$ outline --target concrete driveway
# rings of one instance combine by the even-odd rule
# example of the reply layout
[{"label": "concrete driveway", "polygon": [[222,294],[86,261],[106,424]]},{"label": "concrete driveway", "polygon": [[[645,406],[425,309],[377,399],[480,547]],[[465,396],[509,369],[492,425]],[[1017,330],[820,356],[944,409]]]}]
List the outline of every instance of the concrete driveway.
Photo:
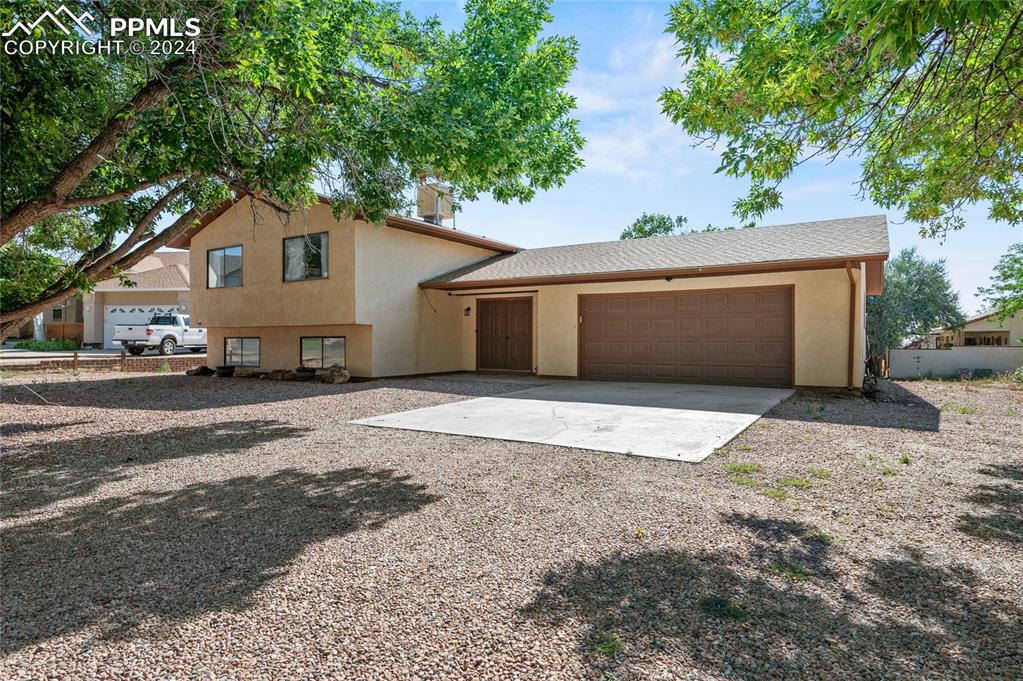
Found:
[{"label": "concrete driveway", "polygon": [[547,444],[692,462],[699,462],[754,423],[767,411],[791,395],[793,390],[746,387],[583,381],[558,381],[545,385],[503,394],[353,421],[355,424]]}]

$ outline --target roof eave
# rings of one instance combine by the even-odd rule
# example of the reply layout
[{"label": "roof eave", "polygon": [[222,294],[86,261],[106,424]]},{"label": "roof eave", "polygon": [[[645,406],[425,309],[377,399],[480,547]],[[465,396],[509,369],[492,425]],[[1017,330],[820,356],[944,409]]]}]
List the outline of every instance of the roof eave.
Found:
[{"label": "roof eave", "polygon": [[885,252],[837,258],[812,259],[684,268],[672,268],[615,272],[591,273],[484,280],[441,282],[431,281],[422,282],[419,286],[424,289],[455,290],[501,288],[521,286],[596,283],[624,281],[653,280],[663,278],[684,278],[807,270],[843,268],[849,263],[888,260],[889,254]]}]

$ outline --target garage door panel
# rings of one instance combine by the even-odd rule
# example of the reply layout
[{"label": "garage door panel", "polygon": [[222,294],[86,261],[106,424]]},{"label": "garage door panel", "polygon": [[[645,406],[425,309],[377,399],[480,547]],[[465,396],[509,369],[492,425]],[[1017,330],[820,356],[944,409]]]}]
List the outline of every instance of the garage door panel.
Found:
[{"label": "garage door panel", "polygon": [[756,335],[759,337],[787,337],[789,332],[790,322],[785,316],[772,316],[770,317],[763,317],[756,320]]},{"label": "garage door panel", "polygon": [[581,374],[582,378],[697,382],[747,385],[788,386],[792,380],[792,306],[791,289],[787,288],[662,294],[628,294],[609,296],[583,296],[580,307],[588,317],[582,325]]},{"label": "garage door panel", "polygon": [[776,310],[788,310],[789,306],[789,292],[778,290],[776,291],[766,291],[757,293],[757,307],[759,311]]},{"label": "garage door panel", "polygon": [[673,319],[654,319],[652,331],[654,335],[674,335],[676,332],[676,321]]}]

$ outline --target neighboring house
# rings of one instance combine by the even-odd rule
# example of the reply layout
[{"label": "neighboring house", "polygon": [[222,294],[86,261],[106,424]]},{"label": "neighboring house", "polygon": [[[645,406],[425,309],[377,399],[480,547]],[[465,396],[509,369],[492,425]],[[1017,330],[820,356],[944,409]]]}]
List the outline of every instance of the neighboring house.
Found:
[{"label": "neighboring house", "polygon": [[81,341],[84,333],[83,316],[83,303],[81,298],[76,296],[67,300],[62,303],[47,310],[35,318],[24,323],[13,337],[21,339],[33,339],[36,335],[37,321],[40,329],[41,340],[72,340]]},{"label": "neighboring house", "polygon": [[889,244],[884,216],[526,250],[419,220],[389,217],[386,228],[351,219],[335,220],[325,200],[285,223],[272,211],[245,199],[223,207],[171,245],[192,248],[192,323],[209,327],[209,362],[270,369],[343,364],[357,378],[461,371],[500,371],[561,377],[775,386],[861,386],[863,373],[865,296],[880,293]]},{"label": "neighboring house", "polygon": [[1023,312],[1001,321],[995,320],[995,313],[986,313],[968,319],[962,328],[957,330],[947,329],[934,329],[923,337],[921,345],[926,349],[936,349],[960,346],[992,346],[1023,345]]},{"label": "neighboring house", "polygon": [[153,253],[125,272],[126,277],[135,283],[135,287],[126,287],[116,278],[99,282],[92,293],[83,295],[82,300],[84,327],[84,344],[107,348],[120,348],[112,341],[114,325],[121,324],[145,323],[154,315],[188,311],[189,301],[189,253],[185,251]]}]

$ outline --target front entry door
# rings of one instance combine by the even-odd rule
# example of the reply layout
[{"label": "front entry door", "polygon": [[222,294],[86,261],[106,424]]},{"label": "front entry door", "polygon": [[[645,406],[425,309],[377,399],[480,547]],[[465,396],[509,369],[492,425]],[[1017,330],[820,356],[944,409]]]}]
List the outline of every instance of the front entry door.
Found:
[{"label": "front entry door", "polygon": [[478,306],[478,368],[482,370],[532,371],[532,298],[506,299],[480,300]]}]

